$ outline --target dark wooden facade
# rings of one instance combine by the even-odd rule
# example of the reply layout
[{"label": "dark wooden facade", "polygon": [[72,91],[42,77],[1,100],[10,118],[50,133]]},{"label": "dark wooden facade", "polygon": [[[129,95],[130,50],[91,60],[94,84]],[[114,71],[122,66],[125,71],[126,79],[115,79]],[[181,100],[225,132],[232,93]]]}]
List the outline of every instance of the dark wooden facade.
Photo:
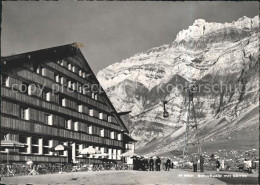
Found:
[{"label": "dark wooden facade", "polygon": [[[123,135],[128,132],[126,127],[103,90],[90,67],[80,51],[76,44],[71,44],[62,46],[1,58],[2,67],[1,90],[1,139],[9,139],[25,143],[28,147],[25,149],[1,149],[1,160],[6,161],[8,152],[10,161],[18,161],[23,162],[30,159],[34,161],[43,162],[67,162],[69,157],[74,161],[80,161],[85,162],[89,160],[77,153],[82,149],[91,146],[98,148],[101,152],[109,154],[109,159],[118,161],[122,161],[120,156],[125,150],[125,144],[123,140]],[[57,153],[50,152],[48,148],[61,144],[70,146],[73,150]],[[97,163],[103,159],[92,157],[89,161]]]}]

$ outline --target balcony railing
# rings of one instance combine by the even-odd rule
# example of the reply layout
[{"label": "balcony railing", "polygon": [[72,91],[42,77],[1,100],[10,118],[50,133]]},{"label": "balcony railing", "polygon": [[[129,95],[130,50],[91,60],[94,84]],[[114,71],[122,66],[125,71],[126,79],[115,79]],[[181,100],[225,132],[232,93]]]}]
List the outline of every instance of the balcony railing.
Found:
[{"label": "balcony railing", "polygon": [[19,101],[23,103],[32,105],[40,108],[47,109],[51,111],[54,111],[59,113],[62,114],[80,119],[86,121],[84,122],[93,123],[102,126],[115,129],[116,130],[121,131],[121,127],[118,125],[112,124],[102,120],[77,112],[66,108],[67,107],[62,107],[57,105],[53,103],[43,101],[34,97],[24,94],[12,92],[11,89],[5,88],[7,87],[2,87],[1,96],[6,98],[10,98],[10,99]]},{"label": "balcony railing", "polygon": [[51,89],[55,88],[53,87],[54,83],[56,88],[59,88],[61,93],[67,96],[78,100],[86,104],[88,104],[96,107],[106,112],[108,112],[108,107],[104,104],[94,100],[89,97],[86,96],[79,93],[72,93],[68,91],[68,89],[61,85],[56,83],[53,81],[42,76],[37,74],[30,71],[24,70],[22,70],[18,72],[18,76],[22,77],[34,82],[46,85],[44,86]]},{"label": "balcony railing", "polygon": [[1,126],[3,130],[11,130],[33,134],[33,133],[38,134],[49,136],[64,138],[70,140],[79,140],[79,142],[84,143],[88,142],[105,145],[112,146],[122,147],[124,145],[121,141],[104,138],[85,133],[81,133],[76,131],[67,130],[60,128],[56,128],[49,125],[46,125],[18,119],[11,118],[3,115],[1,117]]}]

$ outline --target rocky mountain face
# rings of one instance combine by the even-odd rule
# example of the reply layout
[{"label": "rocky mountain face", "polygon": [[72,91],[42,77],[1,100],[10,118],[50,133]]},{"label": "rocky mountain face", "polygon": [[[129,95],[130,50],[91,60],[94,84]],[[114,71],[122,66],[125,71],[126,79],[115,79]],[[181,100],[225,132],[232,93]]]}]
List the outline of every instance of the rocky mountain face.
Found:
[{"label": "rocky mountain face", "polygon": [[[222,142],[222,146],[233,141],[234,133],[239,133],[246,130],[258,129],[258,100],[259,78],[258,74],[259,38],[259,32],[258,17],[251,18],[243,17],[231,23],[208,23],[201,19],[197,20],[187,29],[179,32],[175,40],[170,44],[151,49],[145,52],[137,54],[130,58],[109,66],[98,73],[97,77],[117,110],[122,111],[131,110],[129,127],[132,137],[138,140],[136,147],[140,153],[150,153],[155,154],[183,149],[185,126],[187,118],[187,93],[185,87],[191,83],[198,85],[194,93],[194,103],[199,131],[198,135],[204,146],[211,146],[210,142]],[[167,100],[166,108],[169,113],[169,118],[162,118],[163,109],[162,100]],[[194,139],[195,132],[191,126],[189,136],[190,142]],[[257,139],[248,136],[246,143],[252,139],[255,144]],[[190,122],[192,126],[194,120],[191,116]]]}]

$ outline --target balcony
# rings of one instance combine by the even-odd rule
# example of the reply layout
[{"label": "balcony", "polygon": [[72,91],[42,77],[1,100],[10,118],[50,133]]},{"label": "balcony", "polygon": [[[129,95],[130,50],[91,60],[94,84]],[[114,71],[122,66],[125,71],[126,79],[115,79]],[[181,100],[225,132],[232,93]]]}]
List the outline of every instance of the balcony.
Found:
[{"label": "balcony", "polygon": [[2,87],[1,96],[4,98],[8,98],[14,100],[16,100],[25,104],[28,104],[34,106],[38,108],[49,109],[47,110],[57,112],[61,114],[62,114],[83,120],[86,122],[88,122],[96,124],[100,126],[116,129],[115,130],[121,131],[121,127],[117,125],[109,123],[105,121],[80,113],[75,110],[75,111],[68,109],[64,107],[59,106],[56,104],[50,102],[46,102],[34,97],[30,96],[26,94],[16,93],[12,92],[11,89],[4,87]]},{"label": "balcony", "polygon": [[76,131],[68,130],[66,130],[62,128],[56,128],[49,125],[42,124],[18,119],[12,118],[2,115],[1,118],[1,126],[3,130],[9,130],[28,133],[29,134],[39,134],[51,137],[55,137],[64,138],[70,140],[77,140],[81,143],[92,142],[90,143],[97,144],[101,145],[100,144],[104,145],[122,147],[123,145],[122,141],[113,140],[96,136],[85,133],[81,133]]},{"label": "balcony", "polygon": [[21,77],[29,80],[36,83],[40,84],[44,84],[45,86],[46,87],[50,89],[59,88],[60,92],[65,95],[72,98],[82,102],[96,107],[106,112],[108,112],[108,107],[103,103],[96,101],[91,98],[79,93],[72,93],[68,91],[67,87],[65,87],[49,79],[37,74],[30,71],[24,70],[20,70],[17,75]]}]

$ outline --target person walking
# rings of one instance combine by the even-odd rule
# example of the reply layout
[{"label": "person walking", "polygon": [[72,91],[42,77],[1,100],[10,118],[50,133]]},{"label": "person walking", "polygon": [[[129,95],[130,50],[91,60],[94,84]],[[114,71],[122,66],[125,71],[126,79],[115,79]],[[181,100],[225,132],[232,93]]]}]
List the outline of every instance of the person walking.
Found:
[{"label": "person walking", "polygon": [[201,154],[200,159],[200,171],[203,172],[204,172],[204,158]]},{"label": "person walking", "polygon": [[193,159],[193,172],[197,172],[197,162],[198,164],[197,156],[194,156]]},{"label": "person walking", "polygon": [[154,171],[154,161],[152,157],[150,157],[149,164],[149,169],[150,171]]}]

